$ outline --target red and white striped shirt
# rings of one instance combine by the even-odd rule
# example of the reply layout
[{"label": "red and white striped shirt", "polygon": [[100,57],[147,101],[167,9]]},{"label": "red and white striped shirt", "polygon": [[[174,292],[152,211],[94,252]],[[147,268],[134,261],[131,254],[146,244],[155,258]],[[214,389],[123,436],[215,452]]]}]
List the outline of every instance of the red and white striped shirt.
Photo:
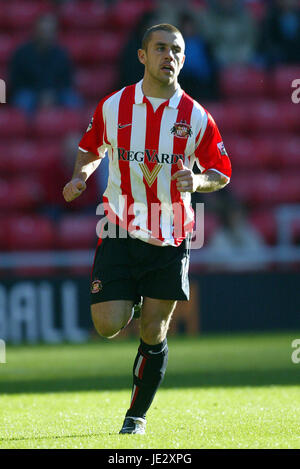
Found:
[{"label": "red and white striped shirt", "polygon": [[142,91],[142,80],[139,83],[126,87],[102,99],[97,107],[90,125],[80,142],[79,147],[82,151],[88,151],[102,158],[108,153],[109,161],[109,174],[107,187],[103,196],[105,212],[109,220],[125,228],[135,237],[153,244],[178,246],[189,232],[193,232],[194,214],[190,204],[191,196],[190,192],[179,192],[176,187],[176,180],[171,181],[171,176],[178,171],[177,160],[181,159],[186,167],[192,169],[195,161],[202,172],[212,169],[221,173],[230,179],[231,173],[231,165],[215,122],[205,109],[182,90],[179,86],[172,97],[161,104],[156,111]]}]

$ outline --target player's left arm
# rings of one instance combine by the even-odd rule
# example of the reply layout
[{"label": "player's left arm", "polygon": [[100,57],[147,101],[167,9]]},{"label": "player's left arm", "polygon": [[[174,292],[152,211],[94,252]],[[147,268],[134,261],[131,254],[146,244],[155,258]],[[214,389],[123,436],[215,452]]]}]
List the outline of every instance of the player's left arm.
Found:
[{"label": "player's left arm", "polygon": [[222,138],[216,124],[211,115],[207,113],[207,120],[205,130],[202,136],[200,130],[196,140],[196,147],[194,153],[197,164],[203,173],[197,175],[190,169],[184,166],[182,160],[178,160],[177,164],[179,169],[171,178],[176,181],[177,189],[181,192],[213,192],[221,189],[229,183],[231,175],[231,164],[223,143]]},{"label": "player's left arm", "polygon": [[174,174],[171,179],[174,180],[176,179],[176,186],[178,191],[183,192],[202,192],[204,193],[217,191],[221,189],[227,185],[229,181],[229,178],[213,169],[208,170],[203,174],[195,174],[192,170],[188,168],[183,165],[182,160],[179,160],[177,164],[178,164],[179,171]]}]

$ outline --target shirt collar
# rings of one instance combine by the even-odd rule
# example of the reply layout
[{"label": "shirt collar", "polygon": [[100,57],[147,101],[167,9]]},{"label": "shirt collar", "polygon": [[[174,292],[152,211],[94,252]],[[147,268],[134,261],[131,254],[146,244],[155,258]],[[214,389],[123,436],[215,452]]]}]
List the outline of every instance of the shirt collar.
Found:
[{"label": "shirt collar", "polygon": [[[183,91],[181,88],[179,84],[175,92],[171,98],[170,97],[168,106],[172,108],[177,109],[178,106],[183,93]],[[141,104],[143,103],[144,95],[142,89],[142,87],[143,79],[136,84],[135,91],[135,104]]]}]

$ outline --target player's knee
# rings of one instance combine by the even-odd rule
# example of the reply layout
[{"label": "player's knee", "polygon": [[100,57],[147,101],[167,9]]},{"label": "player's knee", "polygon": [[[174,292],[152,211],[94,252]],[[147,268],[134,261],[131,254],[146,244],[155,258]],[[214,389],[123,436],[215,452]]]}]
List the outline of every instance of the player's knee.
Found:
[{"label": "player's knee", "polygon": [[92,309],[92,318],[95,328],[99,334],[100,335],[107,338],[112,338],[116,336],[119,332],[122,326],[121,321],[117,321],[112,318],[108,318],[100,312],[94,311]]},{"label": "player's knee", "polygon": [[141,332],[141,334],[143,341],[149,344],[153,344],[162,342],[166,336],[168,327],[166,325],[163,321],[147,321],[149,322],[143,324]]}]

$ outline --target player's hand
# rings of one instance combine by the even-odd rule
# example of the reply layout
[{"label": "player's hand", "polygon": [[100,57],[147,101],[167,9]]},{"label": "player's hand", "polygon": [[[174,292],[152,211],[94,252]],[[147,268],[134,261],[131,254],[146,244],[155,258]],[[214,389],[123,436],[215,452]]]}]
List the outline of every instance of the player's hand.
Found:
[{"label": "player's hand", "polygon": [[82,193],[86,188],[86,184],[83,180],[79,178],[75,178],[70,181],[70,182],[66,184],[63,190],[63,196],[66,202],[70,202],[81,195]]},{"label": "player's hand", "polygon": [[177,163],[177,165],[179,169],[177,172],[172,175],[171,180],[176,180],[176,186],[178,191],[183,192],[195,192],[197,185],[195,175],[192,170],[184,166],[182,161],[180,158]]}]

